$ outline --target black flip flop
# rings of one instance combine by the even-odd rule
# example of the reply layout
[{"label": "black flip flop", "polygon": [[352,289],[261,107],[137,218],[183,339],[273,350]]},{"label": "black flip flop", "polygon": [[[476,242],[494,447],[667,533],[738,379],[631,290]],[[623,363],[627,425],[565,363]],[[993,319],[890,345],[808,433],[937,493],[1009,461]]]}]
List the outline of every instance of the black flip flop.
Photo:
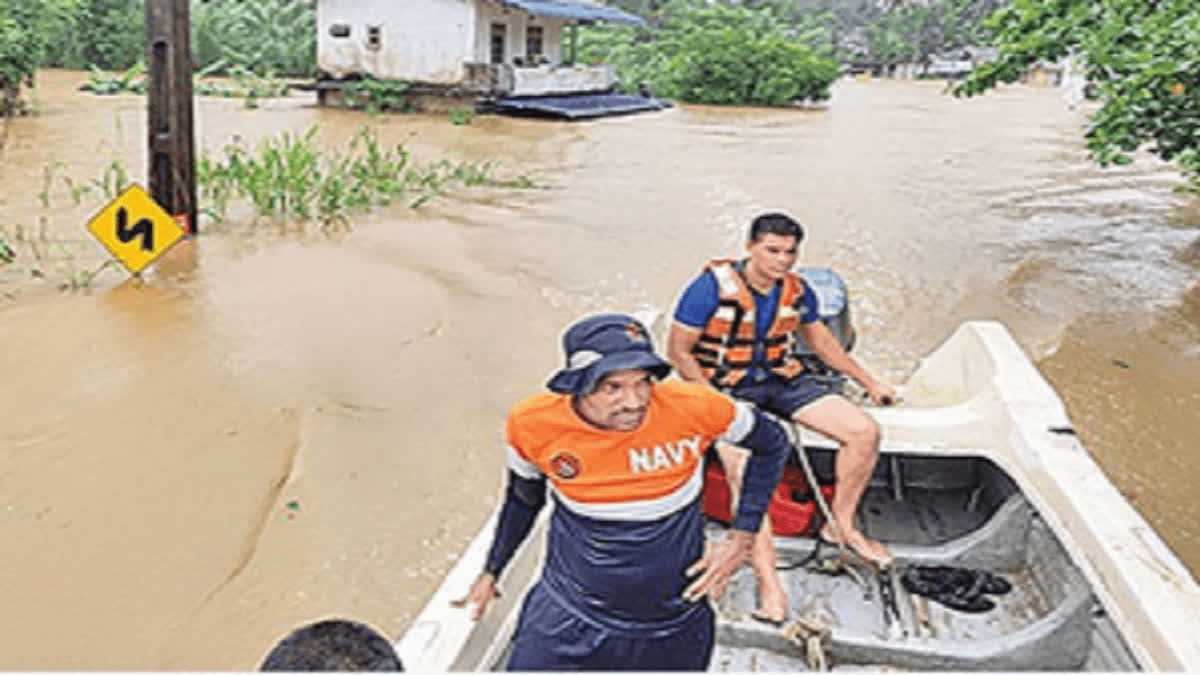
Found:
[{"label": "black flip flop", "polygon": [[1001,576],[985,571],[979,571],[984,578],[982,589],[984,593],[995,595],[1002,595],[1012,591],[1012,584]]},{"label": "black flip flop", "polygon": [[979,613],[988,611],[994,608],[995,604],[992,600],[981,595],[972,595],[964,596],[953,593],[940,593],[930,598],[952,609],[965,612],[974,613]]}]

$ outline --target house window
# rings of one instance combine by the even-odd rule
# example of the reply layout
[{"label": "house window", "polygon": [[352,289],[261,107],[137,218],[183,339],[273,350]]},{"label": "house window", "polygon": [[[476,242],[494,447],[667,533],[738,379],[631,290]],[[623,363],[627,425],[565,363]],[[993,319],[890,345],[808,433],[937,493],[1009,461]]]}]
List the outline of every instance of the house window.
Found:
[{"label": "house window", "polygon": [[540,26],[528,26],[526,33],[526,59],[529,64],[537,64],[543,55],[543,28]]},{"label": "house window", "polygon": [[377,51],[381,49],[382,35],[382,27],[379,25],[367,25],[366,46],[367,50]]},{"label": "house window", "polygon": [[490,62],[494,64],[500,64],[504,63],[507,26],[505,23],[492,23],[490,31]]},{"label": "house window", "polygon": [[333,23],[330,28],[330,35],[335,38],[348,38],[351,34],[351,27],[349,24],[341,23]]}]

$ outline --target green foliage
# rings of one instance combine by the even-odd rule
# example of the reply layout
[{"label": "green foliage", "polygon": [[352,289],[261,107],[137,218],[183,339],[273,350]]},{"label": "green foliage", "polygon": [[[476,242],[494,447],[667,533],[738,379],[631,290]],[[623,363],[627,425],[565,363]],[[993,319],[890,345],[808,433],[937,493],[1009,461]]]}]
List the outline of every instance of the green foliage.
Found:
[{"label": "green foliage", "polygon": [[14,261],[16,254],[5,238],[3,233],[0,233],[0,263],[8,264]]},{"label": "green foliage", "polygon": [[341,93],[344,103],[351,108],[364,110],[374,115],[382,111],[392,111],[409,113],[418,111],[416,106],[409,102],[407,95],[408,83],[398,80],[378,80],[369,78],[344,83]]},{"label": "green foliage", "polygon": [[533,181],[524,175],[509,179],[495,178],[493,165],[486,163],[440,161],[424,166],[417,165],[403,146],[383,147],[371,131],[364,127],[357,132],[344,155],[323,156],[314,140],[318,128],[312,127],[303,135],[284,134],[264,140],[253,152],[239,145],[227,145],[223,162],[204,155],[197,164],[197,181],[201,198],[209,202],[202,210],[216,220],[224,220],[232,200],[239,198],[248,199],[258,216],[329,224],[346,223],[351,213],[389,204],[395,199],[410,195],[417,195],[410,205],[415,207],[444,192],[447,187],[455,184],[467,186],[485,185],[520,188],[534,187]]},{"label": "green foliage", "polygon": [[811,48],[777,36],[759,38],[748,28],[734,24],[723,28],[692,31],[682,41],[683,53],[669,61],[675,73],[674,83],[682,100],[707,103],[734,104],[782,105],[799,100],[824,100],[829,98],[829,87],[840,74],[837,64],[831,60],[815,58]]},{"label": "green foliage", "polygon": [[[742,6],[754,5],[756,17],[750,27],[764,35],[781,30],[796,41],[814,48],[820,56],[831,56],[840,62],[863,63],[884,66],[902,62],[926,63],[931,56],[982,42],[982,19],[1008,0],[803,0],[757,0]],[[664,27],[668,27],[692,8],[709,4],[701,0],[609,0],[609,4],[646,18],[651,28],[638,33],[641,39],[649,39]],[[597,34],[595,29],[588,29],[587,37],[594,45]],[[732,4],[730,0],[716,0],[714,7]]]},{"label": "green foliage", "polygon": [[17,105],[21,85],[32,86],[34,73],[47,56],[48,45],[46,37],[53,15],[46,0],[0,0],[0,115],[7,115],[14,111]]},{"label": "green foliage", "polygon": [[1017,0],[1011,6],[1001,9],[987,19],[985,26],[994,32],[1000,58],[978,67],[953,90],[956,95],[972,96],[983,93],[1001,82],[1013,82],[1037,62],[1056,61],[1072,54],[1086,66],[1085,74],[1104,104],[1093,114],[1086,136],[1087,147],[1101,165],[1126,164],[1133,160],[1129,154],[1143,147],[1166,160],[1174,160],[1192,174],[1192,187],[1200,187],[1200,80],[1200,3],[1190,0]]},{"label": "green foliage", "polygon": [[106,200],[110,201],[120,195],[130,184],[129,175],[121,159],[113,159],[104,167],[100,178],[91,180],[92,187]]},{"label": "green foliage", "polygon": [[192,49],[194,59],[201,63],[223,62],[241,65],[254,72],[271,72],[292,76],[314,76],[316,71],[316,25],[315,2],[299,0],[210,0],[201,3],[193,0],[191,5]]},{"label": "green foliage", "polygon": [[[285,97],[290,92],[290,83],[277,77],[271,71],[264,75],[260,75],[241,65],[226,66],[224,60],[216,62],[196,73],[193,88],[195,94],[202,96],[217,96],[227,98],[244,98],[249,102],[260,98]],[[225,71],[232,81],[232,85],[220,82],[200,81],[211,73]]]},{"label": "green foliage", "polygon": [[[18,57],[31,62],[30,72],[39,65],[83,69],[95,66],[103,70],[126,70],[145,56],[145,0],[0,0],[0,56],[0,61]],[[192,58],[199,63],[223,62],[240,64],[255,72],[271,72],[296,76],[312,76],[315,72],[316,50],[315,3],[308,0],[192,0],[190,6]],[[25,28],[18,33],[6,34],[6,16]],[[22,50],[12,50],[13,38]]]},{"label": "green foliage", "polygon": [[144,58],[145,50],[145,0],[81,0],[76,8],[75,35],[78,42],[77,52],[73,56],[74,63],[66,64],[75,67],[95,65],[108,70],[123,70],[131,68],[136,62]]},{"label": "green foliage", "polygon": [[[247,107],[257,107],[257,99],[286,96],[290,89],[290,83],[275,76],[271,73],[261,76],[240,65],[229,66],[223,61],[218,61],[193,75],[193,93],[198,96],[208,96],[245,99]],[[92,65],[88,80],[79,89],[102,95],[122,93],[146,94],[148,85],[145,75],[145,64],[139,60],[132,68],[121,74],[106,72]],[[202,80],[215,72],[226,71],[233,83]]]},{"label": "green foliage", "polygon": [[456,107],[448,111],[449,119],[453,125],[463,125],[470,124],[473,120],[475,116],[475,111],[469,107]]},{"label": "green foliage", "polygon": [[902,3],[881,10],[863,23],[867,41],[864,49],[846,56],[847,60],[863,61],[885,66],[900,63],[928,64],[932,56],[983,43],[988,32],[983,28],[983,19],[1002,4],[1001,0],[933,0],[927,4],[912,4]]},{"label": "green foliage", "polygon": [[617,69],[623,90],[632,91],[644,82],[656,95],[704,103],[782,105],[800,100],[823,100],[829,98],[829,86],[840,75],[825,36],[824,18],[818,17],[789,23],[780,19],[774,4],[752,9],[745,6],[696,5],[686,0],[673,0],[660,7],[655,17],[658,28],[648,31],[620,26],[589,27],[581,31],[580,59],[586,63],[609,62]]},{"label": "green foliage", "polygon": [[142,77],[145,71],[145,63],[139,60],[135,65],[122,74],[108,73],[95,66],[91,67],[88,82],[82,85],[79,89],[101,95],[108,95],[120,93],[129,93],[142,94],[146,93],[147,87],[146,79]]}]

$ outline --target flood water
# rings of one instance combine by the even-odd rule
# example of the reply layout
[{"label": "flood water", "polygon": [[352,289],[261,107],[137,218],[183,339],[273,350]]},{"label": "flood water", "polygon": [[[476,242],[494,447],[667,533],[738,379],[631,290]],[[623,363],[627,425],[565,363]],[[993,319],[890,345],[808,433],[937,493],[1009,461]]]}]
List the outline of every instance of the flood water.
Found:
[{"label": "flood water", "polygon": [[255,669],[274,642],[298,625],[331,615],[356,618],[398,637],[497,502],[502,476],[501,425],[508,405],[539,388],[558,364],[558,332],[582,312],[644,308],[669,312],[679,289],[709,257],[738,255],[749,219],[765,209],[786,209],[808,227],[803,263],[836,268],[848,281],[861,338],[855,353],[869,368],[897,384],[964,319],[1002,320],[1064,399],[1083,441],[1107,474],[1192,570],[1200,569],[1199,475],[1193,439],[1200,433],[1200,249],[1172,169],[1146,156],[1121,169],[1095,169],[1081,145],[1085,111],[1069,109],[1055,90],[1013,86],[972,101],[953,100],[935,82],[841,81],[828,108],[810,110],[682,106],[663,112],[576,123],[485,116],[456,127],[443,115],[383,116],[316,108],[309,93],[247,109],[237,100],[197,99],[198,150],[204,152],[318,124],[321,146],[339,151],[361,124],[428,161],[442,157],[502,162],[501,172],[534,173],[542,190],[471,189],[413,210],[401,205],[380,209],[335,232],[289,224],[230,222],[175,248],[137,284],[108,268],[87,289],[61,291],[58,286],[107,258],[83,226],[104,203],[95,193],[76,206],[64,177],[87,184],[118,158],[138,182],[145,177],[145,100],[136,96],[96,97],[74,90],[84,73],[47,70],[40,75],[39,116],[11,120],[0,160],[0,228],[19,256],[0,270],[0,596],[0,669]]}]

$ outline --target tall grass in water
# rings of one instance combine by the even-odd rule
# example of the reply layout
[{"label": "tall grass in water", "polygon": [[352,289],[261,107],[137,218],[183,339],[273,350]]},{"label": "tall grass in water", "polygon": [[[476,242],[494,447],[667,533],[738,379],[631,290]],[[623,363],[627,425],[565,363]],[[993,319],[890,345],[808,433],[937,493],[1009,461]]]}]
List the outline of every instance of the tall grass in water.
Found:
[{"label": "tall grass in water", "polygon": [[258,216],[281,220],[316,221],[322,224],[342,224],[348,222],[350,215],[402,199],[411,199],[409,205],[415,208],[453,187],[494,186],[523,189],[537,187],[526,174],[502,179],[495,175],[496,164],[442,160],[419,166],[401,144],[386,148],[366,126],[358,130],[344,154],[324,154],[313,141],[318,129],[314,126],[298,136],[287,132],[264,140],[252,151],[237,144],[226,146],[223,161],[204,155],[197,164],[197,180],[206,215],[223,221],[234,199],[247,199]]}]

